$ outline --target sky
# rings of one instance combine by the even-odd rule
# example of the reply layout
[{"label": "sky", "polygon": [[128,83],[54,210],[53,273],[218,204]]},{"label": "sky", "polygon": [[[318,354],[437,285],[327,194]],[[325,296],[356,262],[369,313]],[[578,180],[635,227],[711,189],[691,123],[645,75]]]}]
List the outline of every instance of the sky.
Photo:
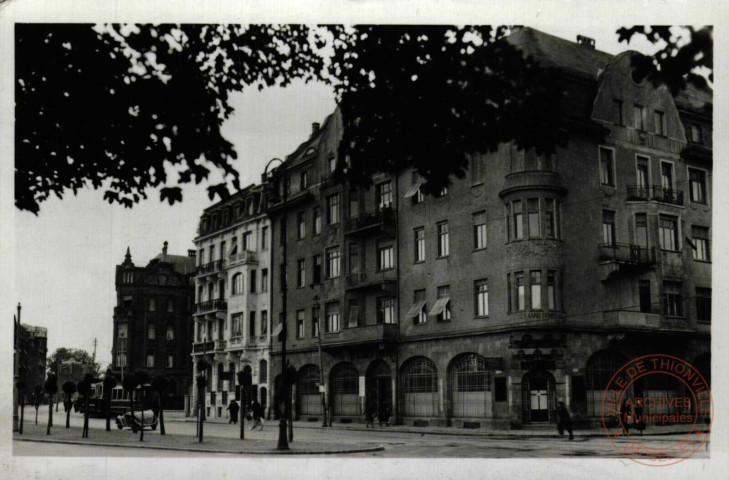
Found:
[{"label": "sky", "polygon": [[[129,209],[103,202],[103,190],[82,189],[75,197],[70,191],[61,201],[54,196],[42,204],[39,216],[15,210],[15,289],[17,300],[23,305],[22,320],[25,324],[47,327],[49,356],[58,347],[79,348],[92,352],[95,338],[97,342],[97,360],[104,369],[111,361],[113,307],[116,303],[114,280],[115,266],[123,261],[126,248],[130,248],[134,264],[144,265],[161,251],[163,242],[169,241],[169,254],[185,255],[194,246],[193,241],[201,211],[211,204],[203,184],[183,186],[183,202],[172,206],[161,203],[157,192],[149,191],[147,200]],[[309,136],[312,122],[322,122],[336,106],[331,88],[315,83],[296,82],[286,88],[252,89],[231,95],[231,103],[236,111],[223,127],[223,134],[234,144],[239,157],[235,162],[243,186],[260,181],[260,176],[266,163],[272,158],[286,156]],[[581,34],[595,39],[597,49],[614,54],[630,49],[650,53],[652,47],[646,42],[619,45],[615,32],[620,25],[604,25],[581,28],[573,23],[564,23],[558,28],[533,24],[534,28],[574,41]]]}]

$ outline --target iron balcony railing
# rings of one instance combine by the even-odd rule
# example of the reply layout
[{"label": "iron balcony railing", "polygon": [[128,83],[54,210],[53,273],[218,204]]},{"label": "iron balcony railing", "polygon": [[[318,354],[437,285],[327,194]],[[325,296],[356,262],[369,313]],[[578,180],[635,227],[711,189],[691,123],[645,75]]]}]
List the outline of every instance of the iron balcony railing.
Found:
[{"label": "iron balcony railing", "polygon": [[223,261],[224,260],[220,259],[198,266],[196,270],[196,275],[200,276],[201,275],[209,274],[217,272],[221,270],[223,266]]},{"label": "iron balcony railing", "polygon": [[627,200],[632,201],[656,201],[681,206],[684,204],[683,191],[679,190],[655,186],[629,185],[627,188]]},{"label": "iron balcony railing", "polygon": [[195,304],[195,313],[202,313],[210,311],[221,310],[227,310],[227,302],[223,299],[216,299]]},{"label": "iron balcony railing", "polygon": [[599,253],[599,261],[609,261],[626,264],[651,266],[656,264],[656,255],[655,248],[626,243],[604,243],[598,245]]},{"label": "iron balcony railing", "polygon": [[348,219],[345,224],[345,233],[352,234],[365,231],[371,229],[382,228],[388,226],[394,226],[395,218],[392,208],[386,208],[386,209],[365,213],[357,217]]}]

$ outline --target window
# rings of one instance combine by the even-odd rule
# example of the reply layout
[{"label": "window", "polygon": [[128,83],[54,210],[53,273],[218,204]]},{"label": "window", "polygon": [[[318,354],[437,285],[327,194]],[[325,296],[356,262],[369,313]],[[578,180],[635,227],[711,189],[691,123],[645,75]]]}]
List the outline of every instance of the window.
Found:
[{"label": "window", "polygon": [[395,299],[391,297],[387,297],[385,298],[378,298],[378,323],[383,324],[395,324]]},{"label": "window", "polygon": [[603,210],[602,217],[603,217],[602,226],[602,241],[604,245],[615,245],[616,241],[615,222],[615,212],[610,210]]},{"label": "window", "polygon": [[709,228],[694,225],[692,228],[693,256],[693,260],[704,261],[710,261],[709,238]]},{"label": "window", "polygon": [[651,291],[650,280],[639,280],[639,306],[640,312],[648,313],[652,313]]},{"label": "window", "polygon": [[261,228],[261,250],[265,251],[268,247],[268,228],[269,227],[265,226]]},{"label": "window", "polygon": [[540,237],[539,208],[539,198],[531,198],[527,200],[528,216],[529,236],[532,238],[536,238]]},{"label": "window", "polygon": [[482,249],[487,247],[487,235],[486,212],[482,211],[476,213],[472,215],[473,222],[474,236],[474,249]]},{"label": "window", "polygon": [[254,214],[254,207],[253,200],[252,198],[248,198],[247,200],[246,198],[246,207],[247,215],[249,216],[253,216]]},{"label": "window", "polygon": [[340,318],[339,303],[334,302],[326,304],[325,308],[326,312],[326,324],[327,332],[338,332],[340,329]]},{"label": "window", "polygon": [[245,232],[242,236],[242,240],[241,247],[243,251],[249,251],[253,250],[252,237],[252,232]]},{"label": "window", "polygon": [[690,200],[694,203],[707,204],[706,185],[706,175],[704,170],[689,169],[689,180]]},{"label": "window", "polygon": [[220,258],[221,260],[224,259],[226,252],[226,242],[222,240],[221,245],[220,254]]},{"label": "window", "polygon": [[348,328],[355,328],[359,326],[359,303],[358,299],[350,299],[348,305],[348,322],[347,324]]},{"label": "window", "polygon": [[336,161],[336,157],[332,155],[328,159],[328,166],[329,172],[330,174],[335,172],[337,163]]},{"label": "window", "polygon": [[300,288],[304,287],[306,282],[305,259],[298,259],[297,262],[297,287]]},{"label": "window", "polygon": [[512,285],[511,274],[507,274],[507,290],[506,288],[507,294],[507,313],[511,313],[513,309],[512,298]]},{"label": "window", "polygon": [[340,198],[338,193],[327,197],[327,209],[328,213],[327,224],[330,225],[338,223],[340,218],[339,205]]},{"label": "window", "polygon": [[316,235],[321,233],[321,208],[317,207],[313,209],[313,234]]},{"label": "window", "polygon": [[664,315],[675,317],[683,317],[682,291],[682,286],[681,282],[671,281],[664,281]]},{"label": "window", "polygon": [[256,311],[250,311],[249,314],[249,339],[253,339],[256,335]]},{"label": "window", "polygon": [[424,195],[421,190],[422,182],[417,172],[413,171],[411,174],[411,185],[407,192],[405,193],[404,198],[412,198],[412,205],[416,205],[422,203],[424,200]]},{"label": "window", "polygon": [[173,368],[174,366],[174,356],[172,355],[167,355],[166,369],[167,368]]},{"label": "window", "polygon": [[134,279],[134,275],[133,271],[125,271],[127,272],[123,272],[123,283],[128,284],[133,283]]},{"label": "window", "polygon": [[470,155],[471,165],[470,164],[471,172],[471,186],[479,185],[484,183],[485,174],[486,170],[486,160],[484,156],[477,152]]},{"label": "window", "polygon": [[634,117],[634,127],[639,130],[645,130],[645,108],[641,105],[635,104],[633,109]]},{"label": "window", "polygon": [[556,238],[556,231],[555,200],[547,197],[544,201],[545,206],[544,211],[544,224],[545,236],[548,238]]},{"label": "window", "polygon": [[358,195],[356,191],[350,191],[349,198],[349,218],[357,218],[359,215],[359,200]]},{"label": "window", "polygon": [[168,325],[166,331],[166,340],[170,341],[174,340],[174,327],[170,325]]},{"label": "window", "polygon": [[150,340],[154,340],[156,337],[155,332],[155,328],[153,324],[149,324],[147,328],[147,339]]},{"label": "window", "polygon": [[623,121],[622,117],[623,111],[623,102],[617,99],[613,99],[612,104],[612,120],[615,125],[623,125]]},{"label": "window", "polygon": [[552,311],[556,310],[556,304],[557,306],[556,297],[556,272],[553,270],[547,270],[547,306],[548,310]]},{"label": "window", "polygon": [[118,324],[117,331],[117,338],[121,339],[125,339],[128,338],[128,324],[124,323],[126,324]]},{"label": "window", "polygon": [[229,255],[231,257],[237,254],[238,245],[237,244],[237,236],[236,238],[235,236],[231,238],[231,245]]},{"label": "window", "polygon": [[308,172],[304,171],[306,172],[301,172],[299,175],[299,189],[303,191],[304,190],[308,188],[309,184]]},{"label": "window", "polygon": [[451,321],[451,316],[450,301],[449,286],[442,286],[438,287],[437,294],[438,299],[431,312],[431,315],[436,315],[438,321]]},{"label": "window", "polygon": [[152,312],[156,311],[156,298],[154,297],[150,297],[148,301],[148,311]]},{"label": "window", "polygon": [[327,278],[338,278],[340,275],[340,252],[339,247],[335,247],[327,250],[326,254],[327,260]]},{"label": "window", "polygon": [[448,193],[448,187],[446,186],[444,186],[437,192],[436,197],[438,198],[446,196]]},{"label": "window", "polygon": [[301,239],[305,238],[306,232],[306,225],[305,212],[299,212],[297,216],[297,239]]},{"label": "window", "polygon": [[215,259],[215,245],[211,245],[209,251],[209,262],[213,262]]},{"label": "window", "polygon": [[702,143],[702,136],[701,127],[699,124],[693,123],[691,124],[690,125],[690,137],[689,141],[692,143],[696,143],[698,144]]},{"label": "window", "polygon": [[312,337],[317,338],[319,335],[319,329],[320,311],[320,307],[316,304],[312,309]]},{"label": "window", "polygon": [[268,292],[268,285],[269,281],[268,274],[268,269],[262,269],[261,272],[261,292]]},{"label": "window", "polygon": [[394,250],[392,245],[382,247],[378,248],[378,270],[381,271],[388,270],[394,268],[394,264],[393,255]]},{"label": "window", "polygon": [[524,276],[523,272],[516,272],[515,275],[516,288],[517,306],[517,311],[525,311],[525,293]]},{"label": "window", "polygon": [[268,331],[268,311],[266,310],[262,310],[261,312],[260,322],[261,328],[260,327],[261,335],[267,335]]},{"label": "window", "polygon": [[296,339],[300,339],[304,338],[305,334],[305,324],[304,326],[305,318],[305,310],[298,310],[296,313]]},{"label": "window", "polygon": [[659,236],[660,246],[663,250],[678,251],[678,229],[676,216],[674,217],[663,215],[659,215]]},{"label": "window", "polygon": [[146,356],[146,367],[150,368],[153,367],[154,367],[154,355],[150,354]]},{"label": "window", "polygon": [[703,323],[711,323],[711,288],[696,288],[696,301],[697,321]]},{"label": "window", "polygon": [[242,334],[243,313],[237,313],[232,315],[231,320],[231,336],[235,337],[243,335]]},{"label": "window", "polygon": [[122,298],[122,307],[126,309],[132,308],[133,306],[133,296],[127,295]]},{"label": "window", "polygon": [[322,263],[322,259],[321,255],[313,255],[313,282],[316,286],[321,283]]},{"label": "window", "polygon": [[614,167],[613,150],[603,147],[599,147],[600,163],[600,179],[602,185],[615,186],[614,175]]},{"label": "window", "polygon": [[636,156],[636,169],[637,179],[636,177],[638,192],[636,192],[639,198],[647,198],[648,194],[647,189],[649,185],[649,158],[644,156]]},{"label": "window", "polygon": [[233,295],[243,293],[244,289],[243,282],[243,277],[242,273],[237,273],[233,275],[231,285],[232,289],[231,294]]},{"label": "window", "polygon": [[[259,383],[263,384],[267,383],[268,369],[268,362],[264,359],[259,360]],[[264,403],[266,398],[265,393],[265,389],[262,389],[261,395],[262,399],[262,403]]]},{"label": "window", "polygon": [[250,291],[252,293],[256,293],[257,290],[256,285],[256,271],[257,270],[254,269],[250,270],[250,281],[249,279]]},{"label": "window", "polygon": [[664,191],[664,195],[668,195],[666,191],[673,191],[673,164],[666,162],[661,162],[661,185]]},{"label": "window", "polygon": [[638,246],[647,247],[648,245],[647,217],[645,213],[635,213],[635,242]]},{"label": "window", "polygon": [[427,322],[426,297],[426,290],[422,289],[423,290],[414,290],[414,302],[413,306],[408,313],[408,318],[414,318],[414,324],[424,324]]},{"label": "window", "polygon": [[393,199],[392,188],[392,184],[389,180],[388,182],[382,183],[377,186],[378,210],[382,210],[391,208]]},{"label": "window", "polygon": [[447,222],[441,222],[437,224],[438,238],[438,257],[444,257],[449,255],[449,227]]},{"label": "window", "polygon": [[198,258],[198,265],[203,265],[204,263],[204,250],[205,249],[201,248],[198,253],[199,253]]},{"label": "window", "polygon": [[475,312],[477,317],[484,317],[488,316],[489,312],[488,303],[488,285],[486,280],[480,280],[475,283]]},{"label": "window", "polygon": [[116,366],[119,367],[127,366],[127,356],[125,352],[118,352],[116,358]]},{"label": "window", "polygon": [[524,235],[523,228],[522,203],[519,199],[513,202],[513,214],[514,236],[515,239],[522,239]]},{"label": "window", "polygon": [[535,270],[537,271],[530,271],[530,282],[531,304],[531,310],[542,310],[541,287],[541,271]]},{"label": "window", "polygon": [[414,263],[423,262],[425,259],[425,231],[423,227],[414,229]]},{"label": "window", "polygon": [[665,126],[665,116],[662,111],[654,110],[654,124],[655,134],[664,136],[666,131]]}]

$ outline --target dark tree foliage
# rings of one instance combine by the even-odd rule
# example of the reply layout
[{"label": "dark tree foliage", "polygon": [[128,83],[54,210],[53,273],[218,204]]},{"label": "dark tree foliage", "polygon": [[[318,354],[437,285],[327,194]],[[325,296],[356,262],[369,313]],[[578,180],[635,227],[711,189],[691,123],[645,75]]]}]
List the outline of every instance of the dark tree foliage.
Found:
[{"label": "dark tree foliage", "polygon": [[79,394],[82,398],[84,409],[83,413],[84,415],[84,419],[82,431],[82,437],[85,438],[88,436],[88,412],[89,404],[88,400],[89,394],[91,390],[91,383],[85,375],[84,379],[77,384],[77,390]]},{"label": "dark tree foliage", "polygon": [[60,364],[64,361],[71,359],[74,359],[86,365],[86,370],[96,376],[99,374],[99,364],[95,362],[93,356],[83,349],[79,349],[60,347],[55,350],[48,358],[47,367],[50,372],[60,372]]},{"label": "dark tree foliage", "polygon": [[620,28],[617,32],[620,41],[629,43],[634,36],[642,36],[652,43],[659,46],[659,50],[651,57],[635,56],[633,60],[634,72],[634,77],[638,82],[646,78],[655,85],[665,84],[674,96],[691,84],[699,88],[707,88],[707,78],[701,74],[707,74],[709,82],[713,82],[713,26],[707,26],[697,29],[691,26],[681,27],[659,26],[635,26],[628,28]]},{"label": "dark tree foliage", "polygon": [[69,380],[62,385],[62,389],[64,393],[65,397],[65,404],[67,416],[66,417],[66,428],[70,428],[70,415],[72,407],[72,398],[73,394],[77,391],[77,387],[75,383]]},{"label": "dark tree foliage", "polygon": [[126,393],[128,393],[129,398],[130,402],[130,407],[131,415],[134,416],[134,393],[137,386],[139,384],[134,374],[128,373],[130,374],[125,375],[122,381],[122,385]]}]

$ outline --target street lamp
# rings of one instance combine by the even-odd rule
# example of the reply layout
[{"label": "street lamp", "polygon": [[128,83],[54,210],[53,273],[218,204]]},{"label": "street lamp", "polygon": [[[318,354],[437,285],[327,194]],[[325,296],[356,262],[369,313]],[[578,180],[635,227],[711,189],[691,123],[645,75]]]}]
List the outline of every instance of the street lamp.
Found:
[{"label": "street lamp", "polygon": [[[282,252],[282,261],[285,269],[281,272],[282,277],[281,282],[282,308],[282,321],[279,335],[281,340],[281,391],[284,401],[284,412],[280,415],[279,432],[277,450],[289,450],[287,434],[287,417],[290,413],[290,395],[288,388],[286,369],[287,304],[287,289],[286,268],[287,262],[286,229],[286,207],[288,191],[287,187],[286,166],[285,162],[278,158],[273,158],[267,164],[262,175],[262,183],[264,187],[264,192],[270,192],[271,187],[272,177],[277,176],[281,179],[282,191],[282,207],[284,220],[281,224]],[[271,164],[276,161],[280,163],[280,173],[277,169],[269,175],[268,170]],[[275,188],[276,183],[273,182]]]},{"label": "street lamp", "polygon": [[319,389],[321,394],[322,408],[322,414],[323,420],[322,427],[327,427],[327,417],[326,394],[326,386],[324,382],[324,375],[322,355],[322,345],[321,338],[322,334],[321,323],[321,312],[318,307],[320,299],[318,292],[314,286],[311,287],[314,289],[313,305],[317,310],[317,328],[318,350],[320,374],[320,378]]}]

